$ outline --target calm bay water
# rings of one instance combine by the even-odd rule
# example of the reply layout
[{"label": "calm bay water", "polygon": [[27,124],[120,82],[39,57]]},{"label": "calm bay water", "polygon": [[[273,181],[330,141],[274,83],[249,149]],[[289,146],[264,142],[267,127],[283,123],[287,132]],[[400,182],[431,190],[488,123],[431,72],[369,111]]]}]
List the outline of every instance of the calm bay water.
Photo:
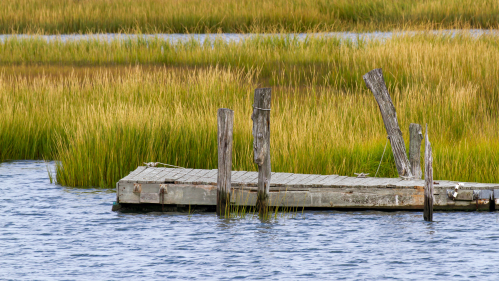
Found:
[{"label": "calm bay water", "polygon": [[497,280],[499,276],[499,213],[481,212],[434,213],[435,223],[425,223],[421,212],[333,211],[309,211],[263,223],[256,218],[226,220],[217,218],[214,213],[187,214],[181,213],[122,213],[110,211],[116,194],[110,190],[69,188],[49,183],[46,164],[41,161],[14,161],[0,163],[0,279],[25,280],[106,280],[139,278],[144,279],[250,279],[279,280],[284,279],[411,280],[431,280],[464,279]]}]

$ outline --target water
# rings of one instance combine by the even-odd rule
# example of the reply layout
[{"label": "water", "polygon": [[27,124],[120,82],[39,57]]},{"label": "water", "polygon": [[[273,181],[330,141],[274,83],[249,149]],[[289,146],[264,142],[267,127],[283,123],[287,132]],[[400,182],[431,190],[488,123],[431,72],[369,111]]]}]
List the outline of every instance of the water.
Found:
[{"label": "water", "polygon": [[417,31],[391,32],[369,32],[365,33],[345,32],[308,33],[272,34],[245,34],[231,33],[209,34],[118,34],[114,33],[96,34],[73,34],[51,35],[24,35],[26,34],[16,35],[8,34],[0,35],[0,41],[3,42],[7,39],[12,38],[24,39],[39,38],[49,41],[59,40],[63,42],[83,40],[99,40],[108,41],[117,40],[143,39],[148,40],[156,38],[169,41],[172,43],[181,42],[185,42],[189,40],[194,40],[203,43],[208,39],[212,42],[216,39],[220,38],[228,42],[239,42],[257,36],[272,37],[270,36],[295,38],[299,40],[303,40],[313,37],[322,37],[326,38],[331,37],[357,42],[360,39],[368,41],[371,40],[385,40],[397,35],[413,35],[426,33],[435,34],[441,34],[451,36],[455,36],[459,34],[467,34],[474,37],[479,37],[485,35],[498,35],[499,30],[470,29],[472,30],[451,30]]},{"label": "water", "polygon": [[385,279],[420,280],[470,279],[497,280],[499,269],[499,213],[477,212],[434,213],[435,223],[425,223],[420,212],[388,212],[366,211],[349,212],[331,211],[310,211],[264,223],[255,218],[232,220],[219,219],[212,213],[197,214],[123,213],[111,212],[111,206],[116,194],[109,190],[69,188],[50,184],[45,163],[40,161],[16,161],[0,163],[0,279],[29,280],[63,279],[68,280],[161,279],[253,279],[276,280],[316,279],[381,280]]}]

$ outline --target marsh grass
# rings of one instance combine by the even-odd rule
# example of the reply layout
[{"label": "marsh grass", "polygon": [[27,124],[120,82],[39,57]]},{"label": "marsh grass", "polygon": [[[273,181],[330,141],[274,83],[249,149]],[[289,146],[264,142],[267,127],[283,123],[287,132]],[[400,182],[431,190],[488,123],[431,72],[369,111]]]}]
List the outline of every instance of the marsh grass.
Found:
[{"label": "marsh grass", "polygon": [[[498,74],[496,51],[499,45],[497,35],[481,36],[478,40],[465,30],[460,36],[419,34],[414,36],[406,35],[395,36],[391,39],[383,41],[367,41],[360,38],[358,42],[354,42],[337,38],[310,37],[305,40],[300,40],[293,36],[271,37],[258,36],[239,42],[227,42],[221,37],[214,40],[207,40],[202,44],[195,39],[174,43],[159,38],[147,39],[139,38],[107,41],[97,39],[63,42],[59,40],[48,41],[40,38],[26,39],[11,37],[0,43],[1,65],[5,67],[20,66],[28,71],[33,66],[38,69],[42,66],[52,67],[51,73],[57,72],[57,67],[62,67],[66,73],[70,67],[81,68],[103,66],[113,71],[120,71],[120,66],[140,65],[146,68],[164,67],[190,69],[211,67],[216,65],[223,68],[242,69],[247,72],[259,69],[258,82],[267,85],[283,87],[292,87],[314,85],[327,86],[342,92],[366,90],[361,76],[368,71],[381,66],[385,69],[385,78],[389,87],[399,87],[400,90],[409,85],[423,84],[436,90],[441,85],[445,87],[451,84],[462,86],[472,83],[478,86],[481,93],[490,92],[492,97],[496,89],[495,78]],[[440,81],[445,77],[447,81]]]},{"label": "marsh grass", "polygon": [[[269,202],[269,207],[260,214],[258,209],[253,204],[249,204],[249,193],[241,199],[238,204],[230,203],[226,204],[226,210],[224,214],[220,216],[220,218],[227,219],[243,219],[248,217],[253,218],[258,218],[263,221],[277,220],[283,218],[296,218],[300,211],[303,215],[304,207],[304,202],[287,202],[291,204],[284,204],[286,196],[286,192],[282,192],[283,195],[277,196],[274,197],[277,202],[272,202],[272,198]],[[243,194],[240,190],[239,193],[239,197]],[[295,203],[301,204],[301,207]]]},{"label": "marsh grass", "polygon": [[137,33],[214,33],[219,32],[244,33],[251,32],[255,33],[279,31],[284,32],[296,32],[352,30],[362,31],[369,30],[415,29],[428,28],[497,28],[499,21],[499,2],[492,0],[482,0],[478,1],[468,0],[375,0],[365,1],[347,0],[327,1],[297,0],[293,1],[281,0],[246,0],[240,1],[220,0],[216,1],[192,0],[183,1],[173,0],[150,0],[134,1],[130,0],[110,1],[94,0],[78,1],[56,0],[19,0],[19,1],[0,1],[0,33],[36,33],[53,34],[76,33],[114,33],[118,32]]},{"label": "marsh grass", "polygon": [[268,222],[273,220],[295,218],[301,213],[302,215],[305,207],[269,207],[268,211],[260,215],[257,210],[254,206],[245,206],[231,205],[229,208],[229,212],[227,212],[225,216],[221,216],[220,218],[227,219],[244,219],[249,218],[253,219],[257,218],[264,222]]},{"label": "marsh grass", "polygon": [[[272,171],[301,173],[352,175],[356,172],[375,173],[386,141],[386,134],[376,102],[362,80],[363,74],[377,67],[383,67],[386,82],[395,105],[400,125],[407,142],[409,123],[428,124],[434,152],[434,178],[464,181],[499,182],[497,171],[499,160],[498,85],[499,67],[498,37],[487,36],[476,39],[466,36],[421,35],[396,37],[384,42],[343,43],[337,39],[311,38],[303,42],[285,38],[258,38],[240,43],[225,43],[220,41],[213,45],[205,46],[192,42],[175,45],[157,40],[146,42],[132,40],[127,43],[94,41],[67,43],[10,39],[0,44],[2,51],[0,82],[0,159],[58,159],[56,181],[62,185],[114,187],[115,182],[144,162],[157,161],[185,167],[213,169],[217,167],[216,114],[218,108],[232,108],[235,112],[233,170],[256,170],[252,160],[251,109],[254,88],[261,86],[273,86],[271,122]],[[397,176],[389,146],[378,175],[382,177]]]}]

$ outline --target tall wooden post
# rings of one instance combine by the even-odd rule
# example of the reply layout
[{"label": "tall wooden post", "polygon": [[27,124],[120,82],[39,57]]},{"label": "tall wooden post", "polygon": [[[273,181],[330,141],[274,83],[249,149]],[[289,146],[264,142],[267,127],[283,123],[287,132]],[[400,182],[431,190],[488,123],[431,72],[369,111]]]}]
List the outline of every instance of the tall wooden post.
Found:
[{"label": "tall wooden post", "polygon": [[424,212],[423,216],[425,221],[433,221],[433,195],[434,191],[433,184],[433,172],[432,163],[433,161],[431,145],[429,141],[428,134],[428,127],[426,124],[425,141],[425,175],[424,198]]},{"label": "tall wooden post", "polygon": [[229,208],[231,192],[231,178],[232,158],[233,136],[233,126],[234,112],[229,109],[222,108],[218,110],[218,138],[217,136],[218,144],[218,165],[217,188],[217,204],[216,211],[218,216],[227,216],[229,212]]},{"label": "tall wooden post", "polygon": [[411,167],[411,171],[415,179],[422,179],[422,173],[420,160],[421,152],[421,144],[423,137],[422,130],[422,126],[419,124],[411,123],[409,128],[410,134],[409,157]]},{"label": "tall wooden post", "polygon": [[271,88],[261,88],[255,90],[254,98],[252,119],[253,121],[253,135],[254,139],[253,143],[254,161],[258,166],[258,183],[256,207],[261,215],[267,214],[269,205],[269,189],[271,178],[270,140],[270,120],[271,98]]},{"label": "tall wooden post", "polygon": [[379,106],[384,123],[391,145],[397,169],[399,176],[409,177],[409,178],[413,177],[411,170],[409,161],[407,157],[405,145],[402,134],[398,124],[396,111],[389,94],[382,73],[382,69],[375,69],[362,76],[368,88],[372,91]]}]

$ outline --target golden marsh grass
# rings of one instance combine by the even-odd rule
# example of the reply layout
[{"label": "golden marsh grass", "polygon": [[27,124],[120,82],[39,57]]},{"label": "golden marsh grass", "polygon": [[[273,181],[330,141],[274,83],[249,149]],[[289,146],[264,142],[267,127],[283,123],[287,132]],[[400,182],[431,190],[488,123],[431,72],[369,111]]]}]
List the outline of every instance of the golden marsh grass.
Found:
[{"label": "golden marsh grass", "polygon": [[[395,105],[402,130],[407,141],[409,122],[428,124],[434,152],[434,178],[465,181],[498,182],[499,144],[498,100],[499,40],[493,36],[483,38],[436,36],[402,36],[382,42],[342,43],[335,39],[312,39],[302,42],[285,39],[257,39],[240,43],[219,43],[209,46],[180,44],[161,49],[167,43],[156,40],[148,43],[130,41],[128,46],[117,42],[69,43],[82,45],[70,47],[56,42],[6,40],[0,47],[10,53],[4,58],[0,83],[0,159],[25,159],[48,158],[60,160],[57,170],[57,181],[63,185],[113,187],[115,182],[143,162],[158,161],[191,168],[216,168],[216,112],[219,107],[228,107],[235,111],[233,170],[255,170],[252,162],[251,107],[254,88],[272,84],[271,142],[273,171],[351,175],[355,172],[375,172],[386,141],[386,134],[375,100],[362,81],[362,75],[373,68],[383,67],[386,81]],[[378,176],[397,176],[389,147]],[[73,55],[86,62],[74,62]],[[34,52],[38,56],[25,58]]]},{"label": "golden marsh grass", "polygon": [[220,32],[243,33],[252,32],[256,33],[277,31],[284,32],[336,31],[353,30],[361,31],[433,28],[497,28],[499,21],[499,2],[491,0],[422,0],[373,0],[367,1],[345,0],[327,1],[297,0],[293,1],[281,0],[245,0],[241,1],[217,0],[147,0],[137,1],[127,0],[113,1],[92,0],[78,1],[56,0],[19,0],[19,1],[0,1],[0,33],[42,33],[46,34],[139,32],[150,33],[215,33]]},{"label": "golden marsh grass", "polygon": [[139,32],[150,33],[210,33],[225,32],[236,33],[283,32],[340,31],[350,30],[365,31],[402,29],[481,28],[498,28],[499,2],[492,0],[394,0],[371,0],[367,1],[345,0],[328,1],[296,0],[244,0],[240,1],[220,0],[143,0],[139,1],[125,0],[116,1],[104,0],[69,1],[64,0],[19,0],[17,1],[0,1],[0,33],[42,33],[46,34]]}]

